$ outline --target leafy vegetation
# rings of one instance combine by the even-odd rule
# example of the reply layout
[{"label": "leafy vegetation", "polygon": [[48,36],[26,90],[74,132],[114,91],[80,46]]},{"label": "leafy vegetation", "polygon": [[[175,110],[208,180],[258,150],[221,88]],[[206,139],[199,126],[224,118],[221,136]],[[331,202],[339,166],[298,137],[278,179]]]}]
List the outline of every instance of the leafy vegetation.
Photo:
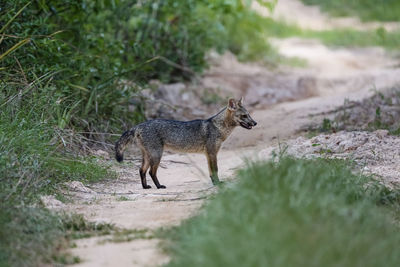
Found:
[{"label": "leafy vegetation", "polygon": [[63,251],[70,246],[70,240],[89,236],[108,234],[114,227],[108,224],[98,224],[86,222],[82,215],[56,215],[43,208],[34,207],[21,206],[17,208],[0,209],[0,235],[1,239],[0,246],[0,266],[39,266],[45,263],[50,263],[55,262],[63,264],[77,263],[80,260]]},{"label": "leafy vegetation", "polygon": [[[179,1],[78,0],[56,1],[16,0],[2,2],[0,9],[0,211],[0,265],[39,265],[41,261],[71,262],[58,252],[66,225],[65,219],[50,213],[38,204],[38,195],[55,193],[62,183],[71,180],[90,182],[114,175],[106,168],[98,166],[95,160],[80,155],[91,143],[113,141],[110,137],[99,133],[119,133],[134,123],[144,120],[142,99],[139,91],[151,79],[159,79],[166,82],[189,79],[207,66],[203,56],[211,49],[223,50],[230,49],[245,59],[254,59],[255,49],[266,54],[273,52],[265,41],[265,37],[260,27],[252,28],[246,25],[256,25],[259,17],[241,0]],[[230,36],[240,27],[240,36]],[[249,43],[258,43],[249,50]]]},{"label": "leafy vegetation", "polygon": [[289,158],[283,158],[277,163],[272,162],[253,164],[239,173],[239,181],[231,187],[226,188],[206,205],[204,212],[186,222],[169,233],[172,243],[170,249],[172,259],[168,266],[383,266],[398,266],[400,259],[397,249],[400,239],[397,225],[393,223],[393,219],[399,208],[400,195],[398,191],[390,191],[369,178],[353,174],[344,162],[319,159],[315,160],[296,160]]},{"label": "leafy vegetation", "polygon": [[[219,50],[230,49],[239,54],[244,59],[254,59],[258,52],[268,53],[270,49],[258,23],[261,18],[247,6],[238,0],[191,1],[108,1],[104,0],[92,1],[38,1],[18,0],[6,2],[0,14],[0,21],[5,23],[2,31],[3,37],[0,49],[2,56],[0,63],[3,79],[2,99],[11,99],[17,92],[25,98],[30,96],[33,87],[39,82],[54,86],[47,91],[58,104],[57,111],[53,113],[59,127],[83,128],[90,131],[100,131],[104,132],[120,129],[122,125],[143,120],[141,101],[130,103],[131,98],[138,97],[139,86],[154,78],[166,81],[185,79],[202,70],[206,65],[204,54],[212,48]],[[135,106],[135,112],[130,111],[131,105]],[[134,81],[130,83],[123,82],[127,79]]]},{"label": "leafy vegetation", "polygon": [[358,31],[350,28],[346,29],[338,29],[318,31],[306,29],[302,29],[295,25],[291,25],[281,21],[275,21],[271,19],[265,18],[264,24],[265,26],[265,36],[272,36],[280,38],[286,38],[294,36],[298,36],[304,38],[308,38],[319,39],[327,45],[351,47],[357,47],[380,46],[390,50],[398,50],[400,46],[400,31],[389,32],[382,28],[379,28],[375,30],[365,31]]},{"label": "leafy vegetation", "polygon": [[47,117],[48,109],[57,104],[51,102],[51,97],[44,88],[37,87],[31,92],[31,96],[2,106],[0,113],[0,219],[0,266],[20,265],[39,265],[40,261],[50,261],[62,256],[56,253],[63,244],[60,239],[64,237],[62,222],[59,218],[37,205],[32,208],[33,203],[38,203],[38,195],[55,194],[61,183],[71,180],[79,180],[85,182],[95,181],[105,177],[114,177],[105,167],[100,167],[94,160],[69,153],[57,147],[64,147],[60,135],[60,129],[56,127],[56,123]]},{"label": "leafy vegetation", "polygon": [[400,21],[400,2],[396,0],[350,0],[352,1],[344,0],[301,0],[306,4],[313,5],[317,5],[321,6],[322,10],[328,12],[333,15],[338,16],[358,16],[364,21],[371,21],[375,20],[382,21]]}]

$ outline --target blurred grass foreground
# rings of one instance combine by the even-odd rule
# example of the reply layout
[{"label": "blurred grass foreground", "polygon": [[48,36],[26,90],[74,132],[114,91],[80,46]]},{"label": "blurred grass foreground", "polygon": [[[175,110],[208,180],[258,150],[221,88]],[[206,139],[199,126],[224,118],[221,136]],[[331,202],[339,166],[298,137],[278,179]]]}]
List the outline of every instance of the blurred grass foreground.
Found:
[{"label": "blurred grass foreground", "polygon": [[399,194],[390,191],[370,178],[353,174],[344,162],[320,160],[297,160],[289,158],[283,158],[277,163],[272,162],[252,164],[245,170],[240,171],[237,183],[228,187],[207,203],[204,212],[167,233],[172,242],[169,248],[172,258],[168,266],[344,266],[350,267],[359,266],[398,266],[400,262],[398,247],[400,243],[400,235],[398,226]]}]

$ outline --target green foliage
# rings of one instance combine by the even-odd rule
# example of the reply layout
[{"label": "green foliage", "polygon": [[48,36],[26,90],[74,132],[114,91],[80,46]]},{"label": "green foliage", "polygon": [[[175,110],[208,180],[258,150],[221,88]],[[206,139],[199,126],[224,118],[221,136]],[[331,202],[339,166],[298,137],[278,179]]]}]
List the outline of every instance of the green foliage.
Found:
[{"label": "green foliage", "polygon": [[41,123],[34,121],[32,117],[36,116],[34,108],[26,111],[21,110],[17,113],[5,112],[0,112],[0,169],[2,174],[0,186],[0,202],[9,201],[14,198],[21,200],[25,200],[30,199],[38,193],[47,193],[54,192],[58,183],[73,180],[80,180],[85,182],[94,181],[104,177],[112,177],[112,174],[104,168],[97,165],[94,161],[77,156],[67,155],[58,152],[52,143],[60,141],[53,138],[56,134],[45,121]]},{"label": "green foliage", "polygon": [[[64,234],[60,218],[37,206],[38,195],[56,193],[61,183],[72,180],[79,180],[85,182],[95,181],[107,177],[113,177],[113,173],[100,166],[93,160],[68,153],[57,148],[63,145],[61,130],[57,127],[58,113],[52,114],[48,110],[57,110],[58,104],[53,102],[51,93],[54,87],[34,87],[24,96],[17,94],[14,101],[6,102],[1,102],[0,117],[0,245],[0,266],[31,266],[40,265],[42,261],[49,262],[56,260],[69,261],[68,256],[59,254],[60,248]],[[5,85],[4,91],[8,89]]]},{"label": "green foliage", "polygon": [[69,264],[79,262],[79,258],[72,256],[64,251],[69,245],[69,240],[97,235],[109,234],[114,228],[111,224],[98,224],[86,221],[82,215],[73,214],[69,215],[64,214],[60,216],[40,207],[29,207],[7,208],[2,206],[0,210],[0,266],[43,266],[43,263],[54,263]]},{"label": "green foliage", "polygon": [[400,236],[398,228],[394,223],[390,211],[397,212],[400,203],[399,192],[389,190],[368,178],[352,174],[344,162],[318,159],[310,161],[283,158],[277,163],[270,162],[250,165],[247,169],[240,171],[238,184],[227,187],[207,203],[204,212],[188,221],[170,233],[173,242],[170,248],[172,259],[168,266],[399,266],[400,256],[397,252]]},{"label": "green foliage", "polygon": [[381,21],[400,21],[400,2],[396,0],[331,0],[301,0],[306,4],[313,5],[317,5],[321,6],[322,10],[330,13],[336,16],[358,16],[364,21],[372,21],[376,20]]},{"label": "green foliage", "polygon": [[332,30],[316,32],[310,31],[303,33],[306,38],[317,38],[322,40],[326,44],[330,45],[354,47],[381,46],[388,49],[393,50],[399,49],[400,45],[400,31],[390,32],[385,31],[383,28],[378,28],[377,30],[365,31],[358,31],[350,29],[336,30]]},{"label": "green foliage", "polygon": [[[62,119],[58,127],[75,127],[105,132],[121,128],[121,122],[136,122],[144,119],[140,102],[134,104],[129,101],[138,95],[139,85],[145,83],[150,79],[156,78],[166,81],[185,79],[207,66],[203,56],[212,48],[219,50],[231,49],[240,54],[241,59],[256,59],[257,53],[271,51],[261,31],[260,17],[240,0],[188,1],[167,0],[163,1],[131,1],[125,0],[113,1],[101,0],[35,1],[22,0],[8,1],[0,11],[0,22],[4,22],[4,34],[0,48],[2,76],[1,81],[7,84],[8,89],[2,95],[4,99],[9,99],[21,92],[20,87],[30,87],[21,93],[26,97],[32,87],[31,83],[46,82],[53,87],[51,92],[60,109],[56,112]],[[132,105],[136,107],[134,113],[128,107]],[[134,82],[126,83],[127,78]]]},{"label": "green foliage", "polygon": [[86,238],[93,236],[105,235],[110,234],[113,229],[114,231],[114,225],[106,223],[98,223],[90,222],[86,221],[83,215],[77,214],[67,215],[69,214],[64,214],[62,217],[63,228],[66,232],[66,236],[73,239]]},{"label": "green foliage", "polygon": [[49,212],[41,208],[27,207],[4,207],[6,203],[2,202],[0,209],[0,266],[37,266],[42,262],[48,262],[52,260],[52,257],[55,253],[55,248],[62,245],[61,239],[63,235],[62,230],[62,224],[58,218]]},{"label": "green foliage", "polygon": [[226,16],[223,22],[227,30],[226,35],[228,49],[232,52],[237,55],[239,60],[246,61],[246,60],[270,63],[276,63],[278,55],[269,44],[267,40],[266,30],[266,26],[265,24],[268,19],[260,16],[249,10],[242,13],[239,20],[237,16]]},{"label": "green foliage", "polygon": [[338,29],[319,31],[302,29],[295,25],[292,25],[281,21],[277,21],[267,18],[264,21],[264,34],[267,36],[272,36],[280,38],[286,38],[294,36],[298,36],[304,38],[312,38],[319,39],[324,43],[328,45],[338,46],[353,47],[381,46],[387,49],[394,50],[398,50],[400,46],[400,31],[388,32],[384,28],[379,28],[375,30],[365,31],[358,31],[350,28],[346,29]]},{"label": "green foliage", "polygon": [[[50,110],[51,113],[58,114],[63,120],[58,127],[73,126],[88,128],[94,131],[99,125],[116,124],[119,116],[126,119],[133,119],[133,115],[128,112],[128,99],[138,90],[133,86],[121,86],[115,78],[130,69],[130,74],[136,74],[137,64],[142,62],[129,61],[124,57],[125,47],[124,38],[118,38],[119,32],[118,17],[111,12],[113,2],[101,1],[79,1],[71,0],[66,2],[54,1],[33,2],[17,17],[9,24],[0,52],[12,47],[19,39],[26,39],[31,40],[3,59],[0,63],[5,72],[2,80],[8,88],[4,95],[5,99],[13,97],[21,87],[38,81],[38,77],[43,77],[49,85],[54,86],[49,93],[53,96],[51,100],[59,104],[58,110]],[[24,0],[8,1],[0,16],[0,21],[8,21],[20,7],[28,1]],[[30,97],[23,91],[23,97]],[[115,12],[123,12],[123,7]]]},{"label": "green foliage", "polygon": [[[41,261],[75,262],[79,260],[55,253],[63,230],[69,231],[69,227],[86,228],[77,235],[87,235],[91,226],[76,218],[66,226],[59,217],[52,215],[42,208],[26,208],[37,204],[38,194],[55,193],[62,183],[71,180],[89,182],[113,175],[106,168],[97,166],[96,161],[78,156],[76,147],[86,143],[87,138],[95,139],[93,135],[79,136],[75,132],[120,132],[132,124],[144,120],[142,100],[139,96],[140,86],[155,78],[166,82],[188,79],[196,72],[200,72],[207,66],[203,56],[212,48],[222,51],[226,49],[234,49],[243,59],[256,57],[247,47],[250,42],[259,42],[253,49],[270,51],[259,28],[246,27],[248,21],[257,26],[257,16],[249,7],[248,3],[240,0],[186,1],[169,0],[147,1],[125,0],[69,0],[63,1],[49,0],[43,1],[16,0],[2,2],[0,9],[0,220],[1,237],[0,265],[39,265]],[[230,36],[236,32],[235,26],[244,31],[239,38]],[[100,141],[113,141],[107,138]]]},{"label": "green foliage", "polygon": [[333,127],[332,125],[332,121],[330,119],[324,118],[323,121],[320,131],[321,129],[321,132],[327,132],[331,131]]}]

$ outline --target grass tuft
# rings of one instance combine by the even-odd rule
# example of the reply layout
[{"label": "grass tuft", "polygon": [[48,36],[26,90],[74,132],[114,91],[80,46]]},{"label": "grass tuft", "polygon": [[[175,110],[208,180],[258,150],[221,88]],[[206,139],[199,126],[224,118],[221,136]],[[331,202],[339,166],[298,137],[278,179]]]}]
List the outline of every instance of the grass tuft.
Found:
[{"label": "grass tuft", "polygon": [[398,266],[400,259],[397,249],[400,242],[400,235],[391,212],[397,211],[400,203],[399,193],[394,194],[369,178],[352,174],[344,162],[319,159],[310,161],[284,158],[278,163],[261,163],[253,164],[239,173],[239,181],[232,188],[227,188],[208,203],[203,213],[189,220],[168,234],[173,242],[169,249],[172,255],[172,259],[168,266]]}]

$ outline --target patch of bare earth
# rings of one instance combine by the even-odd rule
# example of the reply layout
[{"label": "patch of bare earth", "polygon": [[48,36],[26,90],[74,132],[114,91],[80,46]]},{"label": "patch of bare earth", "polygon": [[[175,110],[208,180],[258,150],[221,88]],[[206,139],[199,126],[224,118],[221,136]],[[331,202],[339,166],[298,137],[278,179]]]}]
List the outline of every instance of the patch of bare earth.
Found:
[{"label": "patch of bare earth", "polygon": [[[250,131],[238,127],[224,144],[218,156],[220,177],[223,181],[233,180],[235,170],[243,166],[245,158],[268,158],[271,152],[278,143],[299,136],[299,130],[306,125],[321,122],[326,113],[336,109],[343,104],[345,100],[358,101],[372,94],[371,89],[389,87],[400,82],[399,61],[388,56],[381,48],[358,49],[334,49],[326,47],[319,42],[292,38],[283,40],[274,40],[274,44],[283,55],[299,57],[308,62],[307,67],[301,69],[287,67],[271,70],[261,65],[238,62],[233,55],[227,54],[220,56],[211,54],[209,59],[211,67],[203,76],[190,83],[166,85],[154,82],[153,87],[144,92],[148,116],[181,119],[206,118],[219,110],[229,96],[245,96],[245,102],[258,125]],[[118,174],[117,178],[81,187],[77,186],[68,191],[72,203],[59,204],[50,199],[44,199],[58,210],[83,214],[89,221],[114,223],[118,228],[133,229],[146,229],[151,233],[158,228],[173,226],[196,214],[208,196],[216,192],[209,178],[205,156],[194,154],[164,154],[159,171],[159,179],[167,188],[142,190],[138,171],[140,153],[134,148],[126,154],[127,160],[121,165],[114,161],[111,152],[102,153],[103,161],[111,164]],[[135,239],[125,242],[104,242],[103,238],[95,237],[76,241],[78,247],[71,249],[71,253],[80,257],[82,262],[76,266],[156,266],[167,262],[168,258],[158,246],[160,242],[157,238],[147,239]],[[361,133],[355,136],[347,133],[341,133],[334,137],[315,139],[321,147],[330,145],[323,140],[337,140],[344,143],[348,140],[367,137],[368,141],[350,152],[357,151],[366,155],[369,148],[382,152],[379,147],[389,139],[391,146],[397,144],[395,138],[385,136],[381,139],[376,133],[368,134]],[[317,148],[304,138],[293,142],[294,147],[315,154]],[[301,20],[314,17],[305,9],[297,9],[303,16],[287,15]],[[292,10],[294,1],[282,1],[278,3],[277,12],[285,7]],[[371,162],[366,165],[372,172],[380,174],[378,165],[373,165],[373,154],[368,154]],[[345,148],[332,148],[335,153],[347,153]],[[319,17],[316,24],[325,24],[324,19]],[[397,156],[392,161],[399,162]]]},{"label": "patch of bare earth", "polygon": [[[126,161],[122,164],[113,164],[113,169],[118,173],[118,177],[104,182],[92,184],[87,186],[71,188],[68,193],[73,202],[63,207],[64,211],[83,214],[87,220],[97,222],[105,222],[114,224],[118,229],[133,229],[146,230],[152,233],[157,229],[177,225],[183,220],[195,215],[206,198],[217,190],[212,185],[207,173],[206,156],[194,154],[192,155],[164,154],[158,174],[161,183],[168,187],[164,189],[156,190],[154,184],[152,189],[144,190],[141,185],[138,172],[140,161],[140,152],[134,149],[129,153]],[[150,266],[161,265],[167,261],[168,257],[162,253],[158,246],[160,241],[156,238],[147,239],[135,238],[126,242],[103,241],[110,238],[106,236],[81,239],[75,242],[77,247],[69,251],[74,255],[78,256],[83,261],[76,266]],[[233,172],[243,163],[241,157],[235,157],[234,153],[241,153],[237,151],[226,151],[220,161],[221,176],[223,180],[231,179]],[[115,162],[111,158],[105,161]]]},{"label": "patch of bare earth", "polygon": [[320,157],[342,159],[350,159],[354,161],[362,172],[366,174],[374,174],[376,178],[386,185],[391,188],[395,187],[399,189],[400,181],[400,153],[398,148],[400,147],[400,138],[396,136],[389,136],[387,130],[378,130],[374,132],[357,131],[349,132],[340,132],[332,134],[324,134],[308,139],[301,137],[287,142],[287,154],[297,157],[309,158]]}]

